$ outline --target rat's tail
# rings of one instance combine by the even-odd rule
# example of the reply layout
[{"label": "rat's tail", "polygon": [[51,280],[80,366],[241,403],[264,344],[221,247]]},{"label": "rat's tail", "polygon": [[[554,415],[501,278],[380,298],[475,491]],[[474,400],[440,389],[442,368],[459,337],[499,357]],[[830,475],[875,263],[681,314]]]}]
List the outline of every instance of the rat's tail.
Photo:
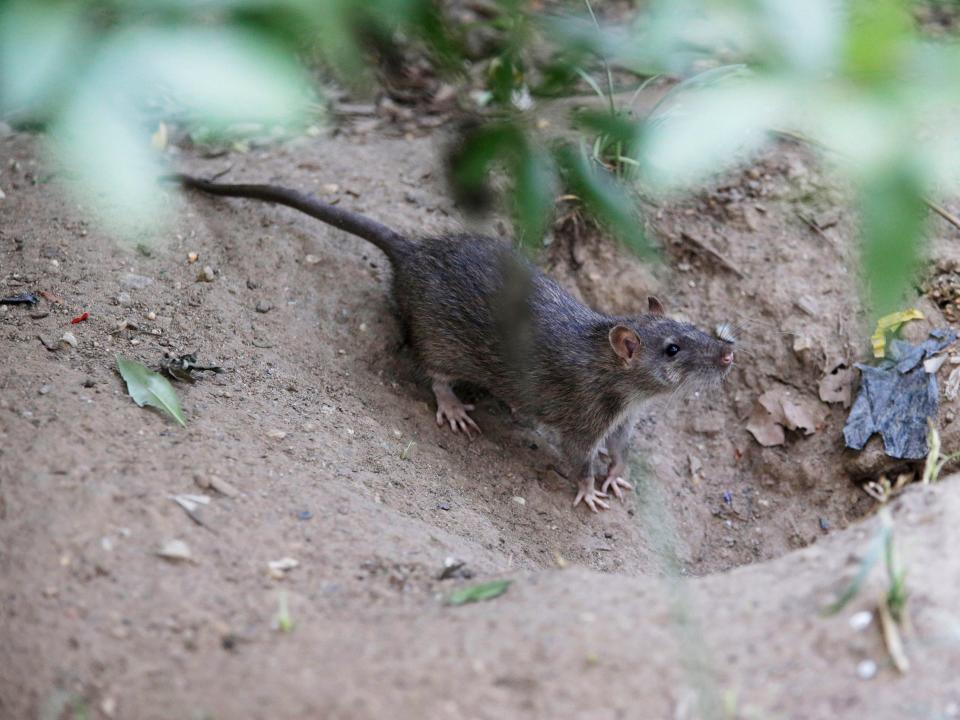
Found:
[{"label": "rat's tail", "polygon": [[390,228],[360,214],[325,203],[315,198],[291,189],[269,185],[245,184],[225,184],[213,182],[183,174],[174,174],[162,179],[178,182],[183,186],[215,195],[255,199],[291,207],[326,223],[367,240],[384,252],[392,262],[396,263],[399,258],[411,244],[409,240]]}]

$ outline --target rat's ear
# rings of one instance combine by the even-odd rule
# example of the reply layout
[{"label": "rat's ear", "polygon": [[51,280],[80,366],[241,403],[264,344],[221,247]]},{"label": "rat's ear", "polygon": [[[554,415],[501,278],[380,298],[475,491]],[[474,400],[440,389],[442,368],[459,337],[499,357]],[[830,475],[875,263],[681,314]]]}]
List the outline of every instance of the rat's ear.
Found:
[{"label": "rat's ear", "polygon": [[635,331],[622,325],[617,325],[610,330],[609,335],[609,342],[615,353],[628,364],[636,356],[640,349],[640,341]]},{"label": "rat's ear", "polygon": [[648,314],[661,316],[665,314],[665,311],[662,303],[655,296],[648,296]]}]

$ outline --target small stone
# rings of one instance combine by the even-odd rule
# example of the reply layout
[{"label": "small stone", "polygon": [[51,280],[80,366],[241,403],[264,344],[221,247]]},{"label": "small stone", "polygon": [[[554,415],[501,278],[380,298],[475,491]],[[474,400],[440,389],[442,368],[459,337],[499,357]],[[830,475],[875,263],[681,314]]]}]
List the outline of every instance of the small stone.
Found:
[{"label": "small stone", "polygon": [[259,300],[256,304],[255,308],[257,312],[262,313],[266,313],[273,309],[273,305],[269,301],[263,300]]},{"label": "small stone", "polygon": [[43,595],[48,598],[51,598],[57,596],[59,592],[58,588],[51,586],[46,586],[43,591]]},{"label": "small stone", "polygon": [[281,579],[289,571],[299,566],[299,562],[295,559],[290,557],[285,557],[279,560],[268,562],[268,574],[275,579]]},{"label": "small stone", "polygon": [[40,395],[45,395],[49,393],[51,389],[51,387],[49,384],[45,384],[40,387],[38,391]]},{"label": "small stone", "polygon": [[285,431],[277,429],[273,429],[266,433],[267,437],[272,439],[281,440],[287,437],[287,433]]},{"label": "small stone", "polygon": [[303,432],[307,433],[311,433],[316,431],[317,427],[313,422],[306,422],[302,427]]},{"label": "small stone", "polygon": [[6,195],[2,189],[0,189],[0,200],[2,200],[6,198]]},{"label": "small stone", "polygon": [[62,335],[60,341],[70,346],[74,348],[78,347],[78,342],[74,334],[68,331]]},{"label": "small stone", "polygon": [[196,485],[202,489],[206,489],[210,487],[210,481],[209,477],[205,475],[197,472],[194,476],[194,481]]},{"label": "small stone", "polygon": [[856,672],[859,678],[866,680],[872,679],[877,674],[877,663],[871,660],[863,660],[857,664]]},{"label": "small stone", "polygon": [[187,255],[187,262],[191,264],[196,262],[199,258],[199,254],[196,252],[189,252]]},{"label": "small stone", "polygon": [[437,507],[441,510],[445,511],[449,511],[451,509],[451,505],[447,502],[440,502]]},{"label": "small stone", "polygon": [[397,429],[393,429],[392,432],[393,436],[397,439],[401,439],[402,435],[401,431]]},{"label": "small stone", "polygon": [[188,545],[183,540],[170,540],[163,545],[157,554],[163,558],[175,562],[192,560],[192,555]]},{"label": "small stone", "polygon": [[858,632],[867,628],[873,620],[873,613],[869,611],[861,611],[853,614],[849,619],[849,624],[852,629]]},{"label": "small stone", "polygon": [[106,717],[111,718],[115,716],[117,708],[117,703],[116,699],[110,696],[105,696],[101,702],[100,707],[101,711]]},{"label": "small stone", "polygon": [[137,290],[145,288],[153,283],[153,278],[133,273],[126,273],[120,281],[121,286],[128,289]]},{"label": "small stone", "polygon": [[321,260],[318,256],[311,254],[307,254],[304,259],[305,263],[309,265],[314,265],[319,264]]},{"label": "small stone", "polygon": [[525,506],[526,502],[525,498],[524,498],[520,496],[513,496],[512,501],[521,506]]},{"label": "small stone", "polygon": [[313,518],[313,513],[309,510],[302,510],[297,513],[298,519],[302,521],[307,521]]},{"label": "small stone", "polygon": [[198,274],[197,279],[198,282],[213,282],[215,279],[215,275],[214,271],[210,265],[204,267],[202,271]]},{"label": "small stone", "polygon": [[115,303],[123,307],[131,306],[132,299],[129,293],[125,291],[121,291],[114,299]]},{"label": "small stone", "polygon": [[339,185],[335,183],[326,183],[321,185],[321,189],[324,193],[329,194],[337,193],[339,190]]},{"label": "small stone", "polygon": [[361,322],[359,326],[359,330],[362,332],[366,332],[368,328],[367,324],[365,322]]},{"label": "small stone", "polygon": [[157,317],[156,313],[152,311],[151,311],[146,314],[146,319],[150,321],[155,321]]},{"label": "small stone", "polygon": [[235,487],[225,480],[216,476],[211,476],[209,480],[210,488],[223,495],[230,498],[237,497],[240,493]]}]

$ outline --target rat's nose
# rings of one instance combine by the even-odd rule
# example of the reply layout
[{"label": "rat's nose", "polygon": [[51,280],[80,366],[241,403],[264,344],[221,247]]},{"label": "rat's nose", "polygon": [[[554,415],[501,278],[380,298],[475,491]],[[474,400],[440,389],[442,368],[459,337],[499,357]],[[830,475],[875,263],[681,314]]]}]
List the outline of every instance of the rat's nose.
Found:
[{"label": "rat's nose", "polygon": [[732,350],[726,350],[719,356],[719,361],[722,366],[727,366],[732,365],[734,358],[734,354]]}]

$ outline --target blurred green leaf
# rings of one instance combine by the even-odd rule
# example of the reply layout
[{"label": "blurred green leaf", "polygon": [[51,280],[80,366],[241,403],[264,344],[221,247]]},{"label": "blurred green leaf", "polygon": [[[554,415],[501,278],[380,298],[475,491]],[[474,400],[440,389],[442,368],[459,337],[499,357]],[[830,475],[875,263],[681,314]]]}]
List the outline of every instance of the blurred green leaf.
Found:
[{"label": "blurred green leaf", "polygon": [[532,249],[538,248],[554,205],[555,187],[555,173],[551,156],[539,148],[526,145],[517,157],[517,163],[514,169],[516,185],[513,195],[518,231],[518,242],[520,246]]},{"label": "blurred green leaf", "polygon": [[850,18],[847,30],[845,54],[846,71],[855,79],[868,83],[887,83],[898,75],[899,67],[904,57],[913,27],[907,0],[851,0],[849,10]]},{"label": "blurred green leaf", "polygon": [[922,187],[909,162],[900,162],[866,179],[860,189],[861,201],[863,248],[863,263],[873,311],[880,315],[899,309],[905,292],[918,266],[919,246],[926,210],[923,198]]},{"label": "blurred green leaf", "polygon": [[488,600],[495,598],[505,593],[512,581],[510,580],[496,580],[460,589],[452,593],[447,600],[447,604],[453,606],[457,606],[469,603]]},{"label": "blurred green leaf", "polygon": [[80,52],[85,43],[86,35],[77,5],[60,6],[29,0],[15,0],[0,9],[0,111],[32,112],[46,110],[55,102],[57,94],[66,88],[81,65]]},{"label": "blurred green leaf", "polygon": [[635,204],[622,184],[616,182],[612,176],[592,163],[580,152],[567,144],[555,149],[556,162],[561,169],[566,186],[581,199],[586,207],[599,221],[607,226],[619,240],[636,252],[643,254],[649,253],[649,246],[644,235]]},{"label": "blurred green leaf", "polygon": [[92,204],[103,222],[115,233],[128,239],[138,239],[138,233],[148,224],[157,224],[160,214],[160,202],[155,180],[161,171],[161,165],[149,146],[149,134],[136,123],[136,113],[124,97],[115,97],[110,86],[102,83],[99,75],[85,77],[63,109],[53,130],[53,136],[60,158],[71,176],[77,178],[70,186],[83,202]]},{"label": "blurred green leaf", "polygon": [[182,426],[187,427],[175,391],[167,379],[138,362],[125,359],[117,354],[116,358],[118,369],[126,383],[129,395],[140,407],[147,405],[157,408],[167,413]]},{"label": "blurred green leaf", "polygon": [[513,158],[526,151],[527,141],[522,131],[517,125],[505,122],[477,126],[465,132],[450,157],[450,178],[453,192],[458,203],[464,205],[468,211],[485,210],[492,200],[492,194],[489,188],[489,174],[495,164],[509,158]]},{"label": "blurred green leaf", "polygon": [[306,76],[291,60],[263,38],[248,32],[227,28],[215,30],[143,30],[121,35],[107,51],[104,63],[108,75],[100,80],[112,87],[125,80],[131,94],[142,84],[167,91],[200,116],[224,122],[247,120],[277,121],[294,119],[307,100],[305,90],[309,85]]},{"label": "blurred green leaf", "polygon": [[670,191],[697,183],[737,162],[747,160],[768,140],[768,130],[792,119],[795,108],[795,90],[785,84],[756,79],[744,80],[721,87],[710,87],[682,97],[682,101],[665,106],[659,110],[656,118],[652,118],[645,134],[642,165],[651,188]]}]

